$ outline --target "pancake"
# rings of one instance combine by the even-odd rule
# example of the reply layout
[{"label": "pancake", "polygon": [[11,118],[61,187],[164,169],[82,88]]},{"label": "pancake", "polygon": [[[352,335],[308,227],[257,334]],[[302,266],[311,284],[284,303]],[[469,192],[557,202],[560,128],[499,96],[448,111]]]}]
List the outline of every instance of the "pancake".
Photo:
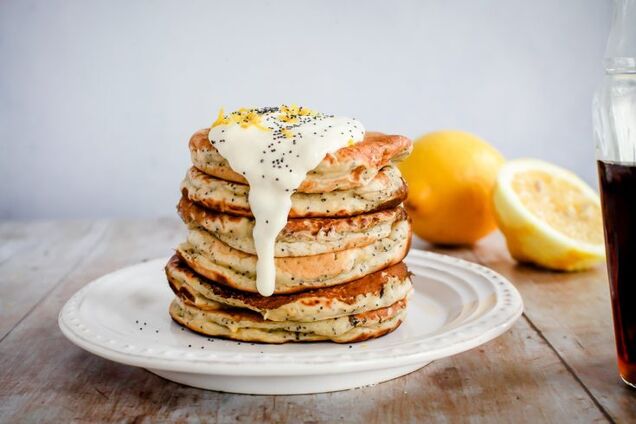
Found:
[{"label": "pancake", "polygon": [[197,274],[190,269],[185,262],[176,255],[170,259],[165,269],[168,280],[173,291],[201,310],[217,309],[219,304],[237,308],[249,309],[272,321],[285,321],[308,322],[355,314],[389,306],[409,295],[412,289],[408,271],[403,263],[396,264],[381,271],[377,271],[352,282],[327,288],[317,289],[300,293],[266,297],[233,289],[216,283]]},{"label": "pancake", "polygon": [[[393,227],[390,236],[363,247],[359,247],[337,252],[327,253],[312,256],[275,258],[276,274],[276,284],[274,293],[291,293],[315,288],[326,287],[353,281],[366,275],[400,262],[408,252],[411,235],[410,223],[406,219]],[[233,248],[219,240],[201,227],[190,228],[187,242],[180,244],[177,248],[177,254],[197,273],[218,282],[243,291],[257,293],[255,276],[257,257]]]},{"label": "pancake", "polygon": [[[366,185],[352,189],[325,193],[304,193],[296,192],[291,195],[292,207],[289,213],[289,218],[314,217],[346,217],[393,208],[397,206],[407,197],[407,187],[398,170],[392,166],[386,166],[380,170],[374,178]],[[181,185],[182,194],[189,199],[217,211],[242,216],[253,217],[248,202],[249,185],[235,183],[209,176],[193,166],[187,173]]]},{"label": "pancake", "polygon": [[[390,235],[392,227],[407,219],[406,211],[401,207],[347,218],[309,218],[289,220],[284,228],[277,236],[274,253],[276,257],[306,256],[338,251],[365,246]],[[228,245],[238,250],[254,255],[256,254],[252,233],[254,226],[254,219],[235,216],[218,212],[202,207],[186,198],[182,197],[177,207],[178,213],[186,224],[200,226]]]},{"label": "pancake", "polygon": [[264,320],[261,316],[253,312],[236,308],[210,310],[206,311],[193,307],[178,297],[171,303],[169,311],[172,318],[178,323],[196,332],[210,336],[220,337],[249,342],[276,343],[313,341],[329,340],[340,343],[356,342],[382,336],[394,330],[400,325],[405,314],[406,299],[388,307],[355,315],[307,323],[301,323],[290,321],[281,321],[277,322]]},{"label": "pancake", "polygon": [[[407,137],[396,135],[388,135],[376,132],[366,132],[363,140],[350,146],[342,148],[333,153],[327,154],[317,167],[308,173],[306,177],[297,190],[304,193],[323,193],[338,190],[348,190],[368,184],[384,166],[398,161],[408,156],[412,148],[412,142]],[[200,170],[219,179],[243,184],[247,184],[245,178],[231,169],[226,159],[222,157],[208,139],[209,129],[200,129],[191,138],[189,144],[193,164]]]}]

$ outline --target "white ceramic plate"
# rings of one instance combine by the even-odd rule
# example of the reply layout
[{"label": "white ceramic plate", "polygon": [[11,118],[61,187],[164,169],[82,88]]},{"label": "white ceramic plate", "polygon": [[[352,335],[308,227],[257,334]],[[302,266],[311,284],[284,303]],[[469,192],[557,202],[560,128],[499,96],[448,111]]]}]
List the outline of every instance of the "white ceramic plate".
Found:
[{"label": "white ceramic plate", "polygon": [[294,394],[336,391],[378,383],[409,373],[422,367],[431,361],[471,349],[496,337],[509,329],[522,312],[523,306],[519,293],[508,281],[490,269],[451,257],[412,249],[405,262],[413,274],[415,292],[409,303],[407,319],[396,331],[379,339],[348,345],[325,343],[266,345],[207,338],[184,329],[172,321],[168,314],[168,306],[173,296],[162,271],[167,259],[159,259],[122,269],[95,280],[76,293],[65,305],[59,314],[59,325],[63,333],[75,344],[97,355],[121,363],[142,367],[167,379],[192,386],[228,392],[255,394]]}]

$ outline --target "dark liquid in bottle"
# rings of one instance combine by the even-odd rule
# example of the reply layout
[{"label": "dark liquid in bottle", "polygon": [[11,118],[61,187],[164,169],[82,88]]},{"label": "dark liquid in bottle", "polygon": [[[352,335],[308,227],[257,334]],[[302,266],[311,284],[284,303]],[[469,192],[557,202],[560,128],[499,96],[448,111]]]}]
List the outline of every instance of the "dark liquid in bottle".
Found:
[{"label": "dark liquid in bottle", "polygon": [[619,369],[622,379],[636,386],[636,164],[620,164],[598,161],[598,166],[604,223],[607,259]]}]

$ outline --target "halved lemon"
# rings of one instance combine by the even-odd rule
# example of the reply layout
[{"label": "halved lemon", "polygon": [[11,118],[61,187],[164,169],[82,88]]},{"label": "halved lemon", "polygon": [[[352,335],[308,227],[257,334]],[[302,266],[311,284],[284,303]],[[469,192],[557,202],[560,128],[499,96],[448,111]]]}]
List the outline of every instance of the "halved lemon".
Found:
[{"label": "halved lemon", "polygon": [[531,159],[521,159],[507,162],[501,169],[498,175],[493,195],[495,215],[500,229],[504,234],[510,254],[518,261],[533,263],[550,269],[569,271],[581,270],[589,268],[604,260],[605,256],[601,208],[598,194],[577,176],[571,172],[543,161]]}]

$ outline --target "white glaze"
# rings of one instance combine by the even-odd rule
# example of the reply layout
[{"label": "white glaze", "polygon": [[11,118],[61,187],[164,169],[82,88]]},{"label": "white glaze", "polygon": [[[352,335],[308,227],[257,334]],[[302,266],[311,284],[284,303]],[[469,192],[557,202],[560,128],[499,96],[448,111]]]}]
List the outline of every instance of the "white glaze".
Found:
[{"label": "white glaze", "polygon": [[310,171],[318,165],[326,154],[363,139],[364,129],[361,123],[351,118],[331,116],[310,111],[304,108],[281,106],[280,108],[242,109],[227,115],[221,113],[209,132],[209,140],[230,165],[234,171],[243,175],[250,185],[249,200],[250,208],[255,219],[253,237],[258,258],[256,271],[257,289],[262,296],[270,296],[275,288],[274,248],[276,237],[286,224],[291,205],[291,197]]}]

